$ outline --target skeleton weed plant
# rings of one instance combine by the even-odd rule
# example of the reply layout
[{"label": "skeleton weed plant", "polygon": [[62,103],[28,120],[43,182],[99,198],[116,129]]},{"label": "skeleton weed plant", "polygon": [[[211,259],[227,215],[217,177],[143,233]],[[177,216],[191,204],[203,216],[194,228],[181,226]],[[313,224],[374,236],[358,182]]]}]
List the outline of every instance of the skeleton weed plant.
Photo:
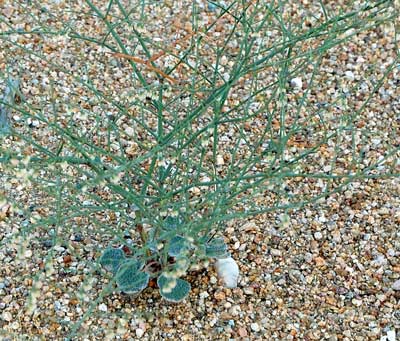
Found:
[{"label": "skeleton weed plant", "polygon": [[[151,279],[156,279],[162,296],[171,301],[181,301],[190,292],[190,284],[180,277],[210,258],[225,259],[230,256],[223,239],[224,227],[227,221],[275,211],[284,212],[318,202],[362,179],[393,176],[393,159],[399,147],[387,145],[386,158],[364,165],[364,150],[371,137],[369,131],[358,128],[355,122],[398,63],[398,56],[378,80],[362,105],[351,103],[352,93],[358,90],[340,77],[336,80],[338,89],[347,89],[329,96],[329,102],[320,103],[319,94],[328,91],[327,84],[318,82],[325,72],[321,67],[328,57],[331,49],[372,28],[389,23],[397,15],[392,10],[392,1],[365,2],[361,7],[352,3],[337,10],[319,3],[318,15],[304,11],[304,16],[293,16],[290,2],[232,1],[227,6],[212,2],[209,7],[201,7],[193,0],[186,25],[180,26],[164,17],[162,36],[157,39],[150,33],[160,31],[134,3],[126,7],[118,0],[110,2],[102,7],[86,0],[84,12],[65,23],[65,9],[51,11],[26,5],[31,30],[26,31],[0,18],[7,29],[0,37],[8,69],[0,74],[5,90],[12,79],[18,82],[22,100],[14,101],[9,90],[2,98],[0,120],[12,133],[0,147],[2,184],[13,182],[15,186],[4,187],[7,198],[24,219],[21,229],[3,239],[2,243],[39,236],[50,240],[53,244],[67,243],[67,236],[81,234],[101,245],[94,258],[111,274],[112,281],[122,293],[136,294],[146,288]],[[19,195],[13,188],[38,194],[31,195],[29,206],[19,203]],[[58,59],[45,54],[59,48],[64,48]],[[40,76],[31,81],[29,76],[40,64]],[[331,153],[331,160],[321,160],[322,149]],[[311,192],[308,186],[318,181],[317,189]],[[354,143],[354,136],[361,136],[359,143]],[[202,22],[205,14],[211,21]],[[159,4],[161,11],[169,9]],[[95,28],[89,33],[85,27]]]}]

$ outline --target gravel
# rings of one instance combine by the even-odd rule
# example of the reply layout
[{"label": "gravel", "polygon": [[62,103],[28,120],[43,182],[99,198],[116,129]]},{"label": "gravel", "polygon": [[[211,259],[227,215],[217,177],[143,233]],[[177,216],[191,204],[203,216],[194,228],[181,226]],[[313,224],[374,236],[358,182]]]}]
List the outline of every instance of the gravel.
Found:
[{"label": "gravel", "polygon": [[[50,232],[63,234],[55,246],[52,234],[37,228],[23,238],[16,232],[35,223],[41,217],[53,217],[52,199],[29,184],[24,178],[6,184],[0,167],[0,194],[6,193],[31,210],[30,217],[0,202],[0,333],[4,338],[64,340],[76,326],[78,340],[158,340],[162,339],[191,340],[394,340],[400,327],[400,178],[378,179],[373,177],[348,184],[345,190],[293,211],[266,213],[244,221],[235,220],[227,223],[225,234],[232,256],[239,265],[241,276],[237,288],[224,288],[218,281],[213,266],[189,273],[186,279],[191,283],[192,293],[181,305],[164,302],[155,288],[147,288],[139,297],[103,292],[109,281],[93,267],[100,248],[107,243],[103,234],[97,231],[92,221],[76,220],[76,227],[62,226]],[[39,34],[18,35],[17,43],[46,56],[45,61],[32,53],[28,58],[23,50],[8,41],[0,51],[0,71],[4,73],[9,65],[18,65],[23,93],[31,106],[42,105],[54,90],[58,115],[72,118],[85,132],[92,128],[86,110],[109,120],[118,113],[110,103],[99,105],[74,77],[93,78],[97,87],[117,100],[137,96],[132,86],[132,71],[127,64],[106,56],[104,47],[74,39],[67,34],[43,39]],[[338,98],[323,123],[334,127],[346,110],[357,111],[391,62],[396,58],[393,27],[385,26],[354,34],[347,43],[330,50],[321,60],[321,73],[315,76],[315,88],[310,95],[310,103],[321,108]],[[365,168],[383,158],[389,149],[400,145],[400,93],[398,84],[400,71],[397,67],[388,77],[383,86],[352,122],[341,122],[358,128],[352,132],[343,128],[341,151],[324,145],[300,165],[305,171],[331,174],[333,161],[338,175],[355,165],[354,158]],[[65,2],[43,1],[28,14],[25,5],[8,1],[0,4],[0,12],[13,27],[31,30],[44,21],[56,31],[69,19],[77,33],[95,37],[108,35],[98,18],[89,18],[79,2],[69,5]],[[166,1],[164,6],[148,5],[148,28],[139,28],[162,44],[172,44],[178,34],[177,24],[185,25],[191,1]],[[59,146],[59,140],[37,120],[24,123],[22,115],[16,115],[13,122],[56,150]],[[289,195],[318,193],[331,184],[317,179],[292,179],[282,190]],[[309,81],[311,73],[290,80],[289,103],[295,104]],[[138,145],[129,138],[135,133],[126,121],[120,120],[127,155],[138,155]],[[229,131],[221,135],[226,144],[217,157],[217,167],[225,167],[230,158]],[[205,22],[218,12],[215,5],[198,1]],[[226,18],[211,31],[215,39],[221,38],[232,23]],[[312,140],[312,131],[309,140],[290,141],[290,152],[297,153]],[[95,218],[104,225],[115,224],[119,218],[108,212]],[[389,164],[383,163],[378,170],[382,172],[390,168],[399,173],[398,151]],[[232,96],[232,103],[248,93],[249,83],[243,82]],[[263,124],[262,118],[257,117],[247,129],[248,138],[259,133],[257,126]],[[321,12],[316,2],[301,1],[313,14]],[[22,147],[19,141],[9,139],[4,142],[12,151]],[[293,16],[304,17],[303,8],[293,3]],[[146,75],[148,83],[158,82],[157,75],[149,71]],[[177,70],[170,74],[174,79],[185,78],[185,72]],[[273,198],[272,194],[255,199],[268,205]],[[229,66],[231,61],[228,55],[220,60],[221,68]],[[49,61],[57,62],[70,72],[52,68]],[[62,106],[64,102],[80,104],[82,110]],[[137,42],[126,39],[128,49],[135,50]],[[299,120],[309,120],[308,113],[299,112]],[[169,61],[160,59],[157,64],[162,70]],[[204,60],[209,57],[212,49],[202,51]],[[1,21],[0,32],[8,31],[8,26]],[[265,72],[265,82],[273,81],[274,77]],[[99,189],[99,195],[107,198],[106,190]],[[51,117],[53,108],[49,105],[45,111]],[[116,23],[116,29],[130,31]],[[336,6],[336,2],[327,1],[327,6]],[[228,1],[219,1],[219,6],[227,5]],[[158,50],[152,47],[150,52],[153,56]],[[68,110],[77,111],[69,117]],[[22,150],[27,156],[30,148]],[[0,83],[0,94],[5,87]]]}]

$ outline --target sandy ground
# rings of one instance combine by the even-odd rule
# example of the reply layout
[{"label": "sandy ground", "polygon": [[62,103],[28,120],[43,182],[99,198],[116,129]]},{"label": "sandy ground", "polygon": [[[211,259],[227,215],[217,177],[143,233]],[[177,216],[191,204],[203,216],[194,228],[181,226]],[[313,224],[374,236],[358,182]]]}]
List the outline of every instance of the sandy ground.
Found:
[{"label": "sandy ground", "polygon": [[[193,286],[190,295],[181,305],[164,302],[156,289],[149,287],[138,298],[120,294],[102,294],[108,279],[91,266],[111,238],[95,228],[93,222],[83,219],[74,226],[58,227],[59,242],[53,246],[48,230],[37,226],[30,230],[29,225],[54,214],[53,198],[20,178],[12,181],[4,171],[0,190],[30,212],[29,216],[2,205],[0,224],[0,325],[2,340],[63,340],[68,337],[78,340],[332,340],[392,340],[395,333],[400,337],[400,183],[399,178],[358,180],[325,199],[290,212],[288,219],[281,219],[283,211],[262,214],[250,219],[230,221],[223,235],[240,267],[241,278],[237,289],[226,289],[219,283],[212,264],[200,271],[190,272],[186,278]],[[19,77],[25,100],[34,108],[40,106],[48,116],[54,104],[61,118],[73,111],[75,121],[88,131],[93,123],[84,110],[102,115],[116,110],[110,103],[100,103],[74,77],[93,79],[93,85],[117,101],[138,96],[131,78],[132,69],[128,64],[107,54],[107,48],[67,35],[52,34],[69,21],[74,33],[103,38],[106,32],[100,19],[88,16],[89,6],[80,2],[47,1],[35,4],[0,1],[0,32],[7,32],[9,28],[31,30],[45,23],[50,30],[48,36],[27,34],[0,40],[0,69],[2,73],[11,68],[12,74]],[[383,25],[352,36],[350,40],[330,50],[324,56],[310,96],[310,103],[328,103],[340,94],[347,93],[345,111],[358,110],[384,73],[397,58],[397,66],[387,77],[383,85],[354,121],[354,134],[343,135],[342,151],[335,150],[344,170],[351,167],[352,142],[364,151],[363,163],[365,167],[375,163],[389,151],[397,150],[389,161],[393,171],[399,173],[400,117],[399,65],[393,25]],[[144,35],[175,49],[184,48],[188,42],[191,1],[165,1],[145,8],[146,26],[139,29]],[[53,149],[57,147],[52,131],[34,119],[23,125],[19,113],[14,113],[13,123]],[[333,155],[330,146],[321,149],[309,160],[308,172],[328,169]],[[325,184],[317,180],[286,184],[290,190],[307,194],[318,193]],[[167,55],[157,61],[158,70],[152,70],[138,61],[149,83],[156,81],[170,61]],[[302,6],[293,4],[291,15],[298,18],[318,7],[317,1],[302,1]],[[217,40],[225,35],[232,22],[224,17],[208,35]],[[130,140],[127,120],[122,122],[127,155],[136,155],[139,147]],[[3,146],[27,155],[33,151],[17,139],[6,139]],[[174,71],[166,80],[172,86],[185,83],[185,68]],[[203,22],[215,18],[215,9],[199,1]],[[231,105],[248,91],[245,79],[234,90]],[[115,223],[119,218],[101,211],[95,218],[105,224]],[[127,47],[135,46],[126,24],[116,28],[123,33]],[[306,87],[297,89],[295,80],[287,97],[294,102]],[[341,110],[332,105],[331,118],[327,117],[328,127]],[[211,50],[204,49],[201,53],[204,63],[213,58],[207,55]],[[272,70],[261,75],[267,82],[274,79]],[[256,121],[247,134],[257,134],[258,125]],[[223,159],[229,152],[229,144],[221,149]],[[305,29],[318,24],[311,20],[305,23]],[[302,83],[309,79],[311,74],[302,74]],[[390,168],[385,164],[378,170],[383,173]],[[21,235],[22,227],[31,233]],[[269,200],[260,196],[254,200]],[[142,14],[137,8],[138,21]],[[158,54],[155,47],[150,55]],[[183,37],[180,47],[176,41]],[[278,33],[271,31],[271,39]],[[140,58],[145,58],[139,48]],[[301,140],[295,147],[301,148]]]}]

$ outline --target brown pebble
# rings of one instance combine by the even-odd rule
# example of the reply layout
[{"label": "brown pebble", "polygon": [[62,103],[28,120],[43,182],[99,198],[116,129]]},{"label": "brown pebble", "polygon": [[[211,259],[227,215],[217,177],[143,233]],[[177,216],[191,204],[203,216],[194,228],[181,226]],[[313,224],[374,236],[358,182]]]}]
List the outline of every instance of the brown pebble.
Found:
[{"label": "brown pebble", "polygon": [[325,265],[325,261],[324,258],[320,257],[316,257],[315,256],[314,261],[316,265],[316,266],[320,267]]},{"label": "brown pebble", "polygon": [[214,296],[217,300],[225,300],[226,296],[224,292],[223,291],[219,291],[215,293]]},{"label": "brown pebble", "polygon": [[222,312],[220,316],[221,319],[226,321],[232,319],[232,315],[226,312]]},{"label": "brown pebble", "polygon": [[63,257],[63,260],[64,264],[68,266],[72,262],[72,258],[71,255],[67,255]]}]

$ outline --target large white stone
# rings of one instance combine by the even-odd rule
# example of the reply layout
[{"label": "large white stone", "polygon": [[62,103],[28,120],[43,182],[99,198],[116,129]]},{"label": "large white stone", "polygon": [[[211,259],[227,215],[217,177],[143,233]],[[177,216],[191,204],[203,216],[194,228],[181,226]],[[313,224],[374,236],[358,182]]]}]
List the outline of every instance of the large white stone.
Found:
[{"label": "large white stone", "polygon": [[228,258],[220,259],[217,260],[215,266],[218,276],[223,282],[225,287],[229,288],[233,288],[237,287],[237,285],[239,277],[239,268],[236,262],[233,258],[229,257]]}]

